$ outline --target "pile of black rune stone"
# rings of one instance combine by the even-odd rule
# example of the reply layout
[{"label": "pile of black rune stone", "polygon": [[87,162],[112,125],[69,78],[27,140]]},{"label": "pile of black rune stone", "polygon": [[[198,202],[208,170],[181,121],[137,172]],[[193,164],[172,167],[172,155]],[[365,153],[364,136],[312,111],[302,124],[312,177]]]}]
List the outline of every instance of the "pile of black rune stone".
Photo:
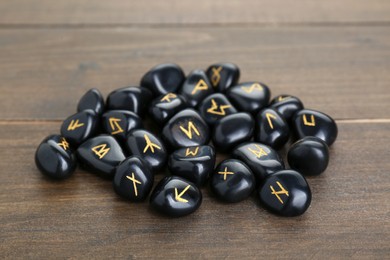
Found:
[{"label": "pile of black rune stone", "polygon": [[[222,201],[232,203],[244,200],[255,191],[262,205],[271,212],[284,216],[295,216],[303,214],[311,204],[311,190],[304,176],[318,175],[325,171],[329,160],[329,147],[335,141],[338,131],[335,121],[324,113],[304,108],[302,102],[296,97],[289,95],[279,95],[270,100],[270,88],[259,82],[239,83],[240,70],[236,65],[229,63],[218,63],[210,66],[206,71],[194,70],[186,78],[183,71],[177,64],[161,64],[148,71],[142,78],[139,86],[121,88],[109,93],[106,103],[98,89],[90,89],[79,101],[76,114],[65,119],[61,127],[61,134],[51,135],[45,138],[36,150],[35,159],[38,169],[47,176],[57,179],[66,179],[75,171],[77,163],[86,170],[112,180],[115,193],[132,202],[144,201],[150,194],[150,206],[158,212],[174,217],[186,216],[198,209],[202,201],[202,194],[200,188],[208,184],[213,194]],[[287,169],[278,151],[288,143],[290,138],[297,140],[288,148],[287,161],[291,169]],[[163,178],[153,189],[154,174],[162,172],[166,164],[170,175]],[[144,128],[143,119],[147,114],[154,123],[153,132]],[[215,165],[217,151],[232,157]]]}]

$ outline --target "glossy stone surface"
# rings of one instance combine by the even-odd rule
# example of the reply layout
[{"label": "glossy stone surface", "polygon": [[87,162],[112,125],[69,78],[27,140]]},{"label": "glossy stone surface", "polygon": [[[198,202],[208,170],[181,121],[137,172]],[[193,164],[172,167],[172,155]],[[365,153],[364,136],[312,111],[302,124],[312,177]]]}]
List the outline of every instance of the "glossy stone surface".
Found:
[{"label": "glossy stone surface", "polygon": [[131,201],[136,202],[142,201],[146,199],[150,192],[152,188],[154,180],[154,176],[145,162],[139,157],[135,156],[132,156],[127,158],[116,167],[115,174],[113,181],[113,187],[116,193],[122,197]]},{"label": "glossy stone surface", "polygon": [[226,96],[220,93],[214,93],[204,99],[200,104],[198,108],[199,113],[202,117],[209,125],[213,125],[214,124],[219,120],[224,117],[231,114],[237,113],[237,111],[227,98]]},{"label": "glossy stone surface", "polygon": [[164,145],[157,137],[150,132],[145,130],[138,129],[133,131],[128,135],[126,143],[127,149],[131,155],[139,156],[146,162],[153,172],[157,172],[165,166],[167,159],[168,155]]},{"label": "glossy stone surface", "polygon": [[329,159],[329,152],[328,147],[326,143],[320,139],[316,137],[304,137],[303,139],[299,140],[292,145],[289,150],[287,156],[290,167],[304,175],[318,175],[325,171],[328,165]]},{"label": "glossy stone surface", "polygon": [[104,132],[113,136],[120,142],[123,143],[127,140],[127,135],[133,130],[143,128],[142,119],[136,114],[132,112],[125,110],[110,110],[102,115],[102,127]]},{"label": "glossy stone surface", "polygon": [[163,178],[157,185],[152,192],[150,199],[150,204],[152,208],[161,213],[168,216],[173,217],[181,217],[192,213],[198,209],[201,204],[202,200],[202,195],[200,190],[192,183],[182,178],[176,176],[172,176]]},{"label": "glossy stone surface", "polygon": [[169,156],[168,164],[168,168],[173,175],[179,176],[192,182],[199,187],[205,184],[208,179],[209,175],[213,172],[215,164],[215,154],[214,149],[210,146],[198,146],[194,147],[182,148],[175,151]]},{"label": "glossy stone surface", "polygon": [[270,104],[270,108],[272,108],[279,112],[288,123],[291,121],[293,115],[300,110],[304,108],[303,104],[300,99],[294,96],[288,95],[279,95],[277,96],[271,100]]},{"label": "glossy stone surface", "polygon": [[216,196],[219,199],[223,201],[232,203],[241,201],[249,197],[254,190],[256,185],[255,178],[251,170],[242,162],[238,160],[234,159],[228,159],[221,162],[216,168],[211,178],[210,185],[212,191]]},{"label": "glossy stone surface", "polygon": [[109,94],[107,98],[106,107],[107,105],[107,110],[127,110],[135,113],[142,116],[149,105],[152,99],[152,92],[146,88],[140,87],[126,87],[114,91]]},{"label": "glossy stone surface", "polygon": [[105,108],[104,101],[104,99],[101,93],[98,89],[94,88],[88,90],[80,99],[77,107],[77,111],[80,112],[89,109],[93,110],[95,113],[99,115],[103,113]]},{"label": "glossy stone surface", "polygon": [[259,143],[253,142],[249,142],[239,146],[233,151],[232,156],[244,162],[252,171],[255,175],[256,179],[258,183],[265,179],[269,175],[276,172],[284,169],[284,164],[282,159],[276,151],[270,147],[266,145]]},{"label": "glossy stone surface", "polygon": [[170,92],[176,92],[181,86],[181,85],[185,79],[185,76],[183,71],[178,65],[170,63],[160,64],[156,66],[151,69],[142,77],[140,85],[143,87],[147,88],[152,91],[155,96],[164,95]]},{"label": "glossy stone surface", "polygon": [[332,145],[336,139],[338,134],[338,129],[335,121],[329,116],[321,112],[313,110],[305,109],[296,113],[293,118],[292,121],[295,132],[298,138],[301,139],[307,136],[314,136],[319,138],[326,142],[328,146]]},{"label": "glossy stone surface", "polygon": [[97,114],[92,110],[84,110],[73,115],[64,120],[61,129],[61,135],[72,145],[70,146],[76,147],[89,138],[94,136],[98,131],[99,122]]},{"label": "glossy stone surface", "polygon": [[116,166],[126,158],[120,146],[114,137],[107,135],[101,135],[96,137],[89,139],[80,145],[77,150],[77,157],[79,162],[81,166],[87,170],[106,178],[112,178],[114,175]]},{"label": "glossy stone surface", "polygon": [[240,75],[240,71],[237,65],[230,63],[219,63],[211,65],[207,70],[206,73],[215,91],[224,93],[228,88],[237,84],[239,80]]},{"label": "glossy stone surface", "polygon": [[167,145],[172,149],[177,149],[183,147],[187,147],[203,145],[208,144],[210,137],[209,127],[199,114],[195,110],[191,109],[186,109],[173,116],[164,127],[162,133],[162,137]]},{"label": "glossy stone surface", "polygon": [[288,141],[290,136],[290,132],[289,127],[287,123],[281,115],[275,110],[271,108],[262,109],[258,114],[255,119],[255,124],[256,128],[254,138],[255,141],[268,145],[277,150],[281,149]]},{"label": "glossy stone surface", "polygon": [[301,215],[307,210],[310,205],[312,196],[310,188],[304,177],[298,172],[291,170],[283,170],[268,176],[261,184],[258,193],[261,204],[270,211],[278,215],[291,217]]},{"label": "glossy stone surface", "polygon": [[204,71],[202,70],[194,70],[188,75],[181,88],[178,92],[185,98],[188,105],[194,107],[195,107],[207,96],[213,93],[214,91]]},{"label": "glossy stone surface", "polygon": [[157,124],[162,125],[166,123],[169,119],[177,113],[188,107],[183,97],[177,94],[173,93],[168,93],[158,97],[154,99],[149,107],[149,114],[152,118]]},{"label": "glossy stone surface", "polygon": [[255,123],[251,115],[247,113],[237,113],[230,115],[226,116],[218,121],[214,126],[212,134],[212,139],[214,144],[218,150],[225,152],[229,151],[238,145],[251,139],[253,135],[255,127]]},{"label": "glossy stone surface", "polygon": [[50,135],[43,140],[38,147],[35,154],[35,162],[38,169],[45,175],[52,178],[57,179],[65,179],[72,175],[76,168],[77,164],[75,156],[72,151],[69,144],[66,139],[59,135]]},{"label": "glossy stone surface", "polygon": [[242,83],[235,86],[231,87],[226,91],[226,95],[236,108],[241,111],[250,113],[254,115],[258,113],[260,110],[268,105],[271,94],[269,88],[265,84],[258,82],[245,82],[247,83]]}]

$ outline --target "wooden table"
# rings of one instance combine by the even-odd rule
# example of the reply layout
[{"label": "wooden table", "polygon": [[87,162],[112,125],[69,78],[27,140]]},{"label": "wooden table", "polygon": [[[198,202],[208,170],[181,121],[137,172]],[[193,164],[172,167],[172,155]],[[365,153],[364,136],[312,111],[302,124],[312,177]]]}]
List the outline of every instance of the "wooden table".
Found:
[{"label": "wooden table", "polygon": [[[347,0],[309,1],[281,0],[189,1],[177,0],[151,1],[87,0],[81,1],[15,0],[0,2],[0,177],[0,258],[31,258],[35,259],[60,258],[86,259],[115,257],[124,258],[314,258],[389,258],[390,254],[390,172],[390,1],[376,0]],[[255,197],[236,204],[221,204],[204,188],[204,200],[200,209],[192,215],[177,219],[164,218],[150,210],[147,203],[130,204],[114,194],[110,183],[80,169],[68,180],[56,182],[44,178],[35,167],[34,154],[36,147],[45,136],[58,132],[63,119],[74,113],[79,98],[88,88],[97,87],[106,95],[116,88],[138,84],[142,74],[157,63],[176,62],[188,72],[220,61],[230,61],[239,65],[242,72],[241,81],[260,80],[271,86],[273,95],[288,93],[300,97],[306,106],[330,114],[338,121],[339,138],[331,148],[331,159],[328,169],[321,176],[308,178],[314,195],[311,206],[303,216],[294,218],[277,217],[262,209]]]}]

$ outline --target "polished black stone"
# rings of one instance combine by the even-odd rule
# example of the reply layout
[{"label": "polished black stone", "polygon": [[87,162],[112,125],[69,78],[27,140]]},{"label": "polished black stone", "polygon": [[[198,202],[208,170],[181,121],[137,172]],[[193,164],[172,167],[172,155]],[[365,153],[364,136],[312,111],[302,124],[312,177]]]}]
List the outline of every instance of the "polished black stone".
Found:
[{"label": "polished black stone", "polygon": [[304,177],[298,172],[291,170],[283,170],[268,176],[261,184],[258,193],[262,205],[270,211],[279,215],[291,217],[301,215],[307,210],[310,205],[312,196],[310,188]]},{"label": "polished black stone", "polygon": [[217,121],[225,116],[232,114],[237,113],[237,110],[235,108],[226,97],[224,94],[218,93],[214,93],[207,97],[202,101],[198,107],[198,110],[203,119],[210,125],[214,125]]},{"label": "polished black stone", "polygon": [[238,145],[251,139],[253,135],[255,127],[254,121],[251,115],[247,113],[239,112],[241,113],[232,114],[224,117],[215,123],[214,128],[213,127],[212,138],[213,142],[217,149],[223,152],[229,151]]},{"label": "polished black stone", "polygon": [[168,93],[160,96],[153,100],[149,108],[149,114],[152,118],[157,124],[162,125],[166,123],[169,119],[177,113],[188,107],[183,97],[178,94],[172,93]]},{"label": "polished black stone", "polygon": [[318,175],[325,171],[328,165],[329,159],[329,152],[328,147],[326,143],[320,139],[316,137],[312,137],[308,136],[294,143],[289,149],[287,157],[288,158],[288,162],[291,168],[299,172],[304,175]]},{"label": "polished black stone", "polygon": [[71,116],[64,120],[61,129],[61,135],[66,138],[67,141],[74,147],[76,147],[89,138],[94,136],[98,132],[99,128],[98,129],[99,123],[99,119],[97,115],[94,111],[89,109],[90,110],[85,110],[77,113]]},{"label": "polished black stone", "polygon": [[245,199],[251,195],[255,188],[256,184],[255,178],[251,170],[242,162],[238,160],[234,159],[228,159],[221,162],[216,168],[211,178],[210,184],[211,190],[216,196],[218,198],[223,201],[232,203],[241,201]]},{"label": "polished black stone", "polygon": [[240,75],[240,71],[237,65],[230,63],[218,63],[212,65],[207,69],[206,73],[215,91],[221,92],[225,92],[228,88],[237,84],[239,80]]},{"label": "polished black stone", "polygon": [[122,197],[131,201],[136,202],[142,201],[146,199],[150,192],[152,188],[154,180],[154,176],[147,165],[140,157],[132,156],[127,158],[123,161],[116,167],[115,174],[113,181],[113,186],[116,193]]},{"label": "polished black stone", "polygon": [[288,141],[290,136],[290,132],[288,124],[280,114],[275,110],[271,108],[267,108],[260,111],[257,115],[255,119],[256,130],[255,131],[254,140],[261,143],[268,145],[277,150],[281,149]]},{"label": "polished black stone", "polygon": [[174,64],[166,63],[168,64],[160,64],[156,66],[151,69],[142,77],[140,85],[152,91],[155,96],[164,95],[170,92],[175,92],[178,90],[185,79],[185,76],[183,71],[178,65]]},{"label": "polished black stone", "polygon": [[126,144],[127,148],[131,155],[139,156],[146,162],[153,172],[156,172],[160,170],[165,166],[167,159],[168,155],[164,145],[157,137],[150,132],[145,130],[137,129],[138,130],[131,131],[127,138]]},{"label": "polished black stone", "polygon": [[77,107],[77,111],[80,112],[84,110],[90,109],[94,111],[95,113],[99,115],[103,113],[105,108],[104,101],[104,99],[101,93],[98,89],[94,88],[88,90],[80,99]]},{"label": "polished black stone", "polygon": [[187,77],[179,91],[179,92],[186,100],[189,106],[195,107],[207,96],[213,93],[214,91],[204,71],[202,70],[193,70]]},{"label": "polished black stone", "polygon": [[136,114],[132,112],[125,110],[110,110],[102,115],[102,123],[103,131],[108,134],[113,135],[119,142],[123,143],[127,140],[127,136],[132,130],[136,129],[143,128],[142,119]]},{"label": "polished black stone", "polygon": [[135,113],[142,116],[150,104],[150,102],[152,99],[152,92],[144,87],[126,87],[114,91],[109,94],[107,98],[106,107],[107,105],[107,110],[127,110]]},{"label": "polished black stone", "polygon": [[114,175],[116,166],[126,158],[120,146],[114,137],[107,135],[101,135],[96,137],[89,139],[80,145],[77,150],[77,157],[80,164],[83,167],[87,170],[106,178],[112,178]]},{"label": "polished black stone", "polygon": [[162,133],[162,137],[167,145],[172,149],[177,149],[182,147],[186,147],[204,145],[209,143],[210,137],[209,127],[199,114],[195,110],[191,109],[185,109],[177,114],[169,120],[164,127]]},{"label": "polished black stone", "polygon": [[194,147],[182,148],[173,152],[169,157],[168,163],[168,167],[170,171],[173,175],[179,176],[188,180],[192,182],[199,187],[205,184],[208,179],[209,175],[213,172],[215,164],[215,154],[214,149],[210,146],[198,146]]},{"label": "polished black stone", "polygon": [[284,164],[282,159],[276,151],[270,147],[266,145],[259,143],[253,142],[249,142],[239,146],[233,151],[232,156],[244,162],[252,171],[255,175],[256,179],[258,183],[263,180],[269,175],[284,169]]},{"label": "polished black stone", "polygon": [[69,144],[65,138],[59,135],[50,135],[43,140],[38,147],[35,154],[35,162],[38,169],[45,175],[55,179],[63,179],[67,178],[72,175],[76,168],[77,164],[75,156],[72,151]]},{"label": "polished black stone", "polygon": [[277,96],[271,100],[270,104],[270,108],[274,109],[282,115],[285,120],[289,123],[295,113],[304,108],[303,104],[300,99],[294,96],[288,95],[279,95]]},{"label": "polished black stone", "polygon": [[200,190],[192,183],[180,177],[174,176],[163,178],[157,185],[152,192],[150,199],[150,204],[152,208],[161,213],[167,215],[171,217],[181,217],[192,213],[198,209],[201,204],[202,200],[202,195]]},{"label": "polished black stone", "polygon": [[328,146],[332,145],[337,138],[338,130],[336,123],[331,117],[321,112],[313,110],[305,109],[300,111],[295,114],[292,120],[294,130],[298,138],[301,139],[307,136],[314,136],[319,138],[326,142]]},{"label": "polished black stone", "polygon": [[271,94],[269,88],[265,84],[258,82],[249,82],[245,83],[242,83],[238,85],[231,87],[226,91],[226,95],[236,108],[241,111],[251,113],[254,115],[263,108],[267,106],[269,102],[270,96]]}]

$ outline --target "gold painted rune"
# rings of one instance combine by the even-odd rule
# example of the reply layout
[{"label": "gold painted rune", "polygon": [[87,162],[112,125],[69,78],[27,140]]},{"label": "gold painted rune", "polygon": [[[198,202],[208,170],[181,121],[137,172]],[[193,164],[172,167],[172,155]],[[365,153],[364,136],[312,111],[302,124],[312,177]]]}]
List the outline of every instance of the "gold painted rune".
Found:
[{"label": "gold painted rune", "polygon": [[202,79],[200,79],[196,86],[194,88],[191,93],[191,95],[193,95],[197,92],[200,91],[209,89],[208,88],[208,86],[206,82]]},{"label": "gold painted rune", "polygon": [[109,152],[110,148],[107,148],[107,144],[103,144],[96,146],[91,149],[99,158],[100,159],[101,159]]},{"label": "gold painted rune", "polygon": [[304,115],[302,116],[304,125],[311,126],[315,126],[315,120],[314,115],[310,115],[310,121],[311,122],[307,121],[306,114],[302,114]]},{"label": "gold painted rune", "polygon": [[289,196],[289,194],[287,190],[283,187],[279,181],[276,181],[276,182],[281,190],[279,191],[275,191],[274,187],[271,185],[270,184],[270,189],[272,190],[271,194],[275,195],[281,203],[282,204],[284,204],[283,200],[281,199],[279,195],[285,194],[283,195]]},{"label": "gold painted rune", "polygon": [[256,149],[254,149],[250,147],[247,149],[251,152],[258,158],[262,158],[260,157],[268,155],[264,150],[264,149],[259,146],[260,145],[255,144],[254,145]]},{"label": "gold painted rune", "polygon": [[112,130],[111,134],[113,135],[124,132],[124,131],[121,127],[119,123],[121,120],[122,119],[112,117],[110,118],[109,119],[110,126]]},{"label": "gold painted rune", "polygon": [[146,145],[143,151],[143,153],[147,153],[146,152],[149,148],[153,154],[155,152],[154,148],[162,150],[161,149],[161,147],[154,143],[152,143],[148,135],[144,134],[144,138],[146,142]]},{"label": "gold painted rune", "polygon": [[187,199],[183,199],[182,197],[187,190],[192,186],[188,185],[179,195],[178,192],[177,188],[175,188],[175,197],[176,201],[186,203],[188,203],[188,200]]},{"label": "gold painted rune", "polygon": [[194,151],[191,151],[190,148],[188,148],[186,149],[186,153],[185,155],[186,157],[190,155],[192,156],[196,156],[198,152],[199,148],[200,147],[196,147]]},{"label": "gold painted rune", "polygon": [[72,131],[84,125],[84,123],[79,123],[79,119],[75,120],[77,121],[73,120],[71,121],[67,129],[68,131]]},{"label": "gold painted rune", "polygon": [[[211,99],[211,103],[212,103],[211,107],[207,109],[207,112],[212,114],[219,115],[223,116],[226,115],[225,109],[232,107],[229,105],[224,105],[218,106],[218,105],[214,99]],[[219,106],[219,111],[218,109]]]},{"label": "gold painted rune", "polygon": [[65,138],[62,138],[60,143],[57,143],[58,145],[62,147],[65,151],[69,148],[69,144],[66,140]]},{"label": "gold painted rune", "polygon": [[165,101],[168,103],[172,101],[170,100],[173,99],[177,97],[177,95],[173,93],[170,93],[166,94],[163,98],[162,97],[160,101],[162,102]]},{"label": "gold painted rune", "polygon": [[220,67],[212,67],[212,71],[213,75],[211,77],[211,82],[214,88],[215,87],[218,85],[218,84],[221,78],[220,73],[222,69],[221,65]]},{"label": "gold painted rune", "polygon": [[189,121],[188,124],[188,126],[186,130],[183,126],[180,126],[180,128],[184,134],[186,134],[189,139],[192,139],[192,131],[194,131],[196,135],[200,136],[200,134],[198,130],[195,126],[192,121]]},{"label": "gold painted rune", "polygon": [[266,113],[266,118],[267,116],[268,123],[271,129],[273,129],[273,126],[271,118],[276,119],[276,116],[270,113]]},{"label": "gold painted rune", "polygon": [[126,178],[132,181],[133,185],[134,192],[136,197],[138,196],[137,184],[143,184],[140,181],[135,178],[134,174],[133,172],[131,178],[130,176],[126,176]]},{"label": "gold painted rune", "polygon": [[228,168],[226,166],[223,172],[218,172],[218,174],[223,175],[224,175],[224,181],[226,181],[227,175],[233,175],[234,173],[235,172],[230,172],[226,169]]},{"label": "gold painted rune", "polygon": [[277,100],[278,100],[278,102],[282,101],[286,99],[290,98],[290,96],[286,96],[282,97],[284,96],[279,96]]},{"label": "gold painted rune", "polygon": [[242,89],[246,92],[248,93],[252,93],[255,90],[263,90],[263,87],[258,83],[254,83],[249,87],[242,86],[241,89]]}]

